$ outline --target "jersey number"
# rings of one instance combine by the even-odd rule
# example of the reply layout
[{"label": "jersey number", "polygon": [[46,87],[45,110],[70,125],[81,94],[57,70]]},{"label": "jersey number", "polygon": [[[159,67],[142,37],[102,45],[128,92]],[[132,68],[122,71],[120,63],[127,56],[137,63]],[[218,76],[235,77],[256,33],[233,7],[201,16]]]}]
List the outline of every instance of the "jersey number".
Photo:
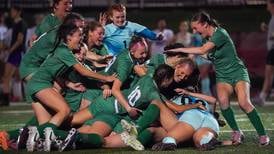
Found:
[{"label": "jersey number", "polygon": [[135,106],[136,101],[138,101],[138,100],[141,96],[141,92],[139,88],[141,87],[137,86],[128,96],[129,105],[134,106]]}]

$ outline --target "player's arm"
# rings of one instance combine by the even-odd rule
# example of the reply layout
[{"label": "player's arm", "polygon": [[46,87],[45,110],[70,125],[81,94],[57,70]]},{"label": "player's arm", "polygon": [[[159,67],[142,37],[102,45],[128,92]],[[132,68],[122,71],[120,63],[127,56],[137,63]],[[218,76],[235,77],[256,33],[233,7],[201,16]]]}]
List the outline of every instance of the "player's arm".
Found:
[{"label": "player's arm", "polygon": [[178,105],[174,103],[171,101],[168,100],[164,102],[166,103],[166,104],[168,108],[169,108],[173,111],[177,113],[180,113],[185,111],[188,110],[196,108],[201,108],[201,109],[205,108],[201,106],[203,105],[199,103],[192,104],[182,105]]},{"label": "player's arm", "polygon": [[194,54],[204,55],[210,52],[215,46],[215,44],[213,42],[209,41],[208,42],[203,45],[204,46],[199,47],[195,47],[183,48],[178,48],[169,50],[167,51],[181,52],[185,53]]},{"label": "player's arm", "polygon": [[188,95],[201,99],[202,100],[204,100],[211,104],[216,104],[217,100],[215,97],[206,95],[204,94],[191,92],[187,90],[179,88],[175,89],[175,90],[178,94],[185,95],[183,94]]},{"label": "player's arm", "polygon": [[23,45],[24,35],[22,32],[19,32],[17,36],[16,41],[11,47],[9,50],[9,53],[15,52],[13,51],[18,48],[22,43]]},{"label": "player's arm", "polygon": [[84,76],[97,79],[100,80],[108,82],[111,82],[115,80],[116,78],[116,76],[114,75],[108,76],[97,73],[89,70],[85,68],[82,64],[78,63],[76,64],[73,65],[73,66],[76,71],[83,76]]}]

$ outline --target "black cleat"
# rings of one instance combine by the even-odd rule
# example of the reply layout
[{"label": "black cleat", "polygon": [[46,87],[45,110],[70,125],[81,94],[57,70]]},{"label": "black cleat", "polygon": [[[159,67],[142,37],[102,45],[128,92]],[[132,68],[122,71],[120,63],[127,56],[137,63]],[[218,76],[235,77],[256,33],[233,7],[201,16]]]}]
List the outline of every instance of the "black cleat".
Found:
[{"label": "black cleat", "polygon": [[177,145],[173,143],[166,143],[161,142],[157,143],[152,146],[152,150],[155,151],[175,151],[177,147]]}]

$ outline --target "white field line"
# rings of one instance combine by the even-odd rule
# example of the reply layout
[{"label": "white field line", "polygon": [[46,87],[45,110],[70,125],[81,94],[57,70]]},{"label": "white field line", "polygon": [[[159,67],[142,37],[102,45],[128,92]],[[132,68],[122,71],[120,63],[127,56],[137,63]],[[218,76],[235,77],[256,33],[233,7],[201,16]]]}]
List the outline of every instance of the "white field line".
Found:
[{"label": "white field line", "polygon": [[29,113],[33,113],[33,110],[23,110],[21,111],[17,110],[9,110],[11,111],[6,111],[0,112],[0,113],[5,114],[22,114]]}]

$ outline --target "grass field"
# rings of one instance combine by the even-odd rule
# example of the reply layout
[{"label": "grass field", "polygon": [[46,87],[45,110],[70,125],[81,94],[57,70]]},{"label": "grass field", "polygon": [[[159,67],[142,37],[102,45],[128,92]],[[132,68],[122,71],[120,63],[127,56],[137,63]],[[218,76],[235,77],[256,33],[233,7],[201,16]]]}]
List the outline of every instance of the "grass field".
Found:
[{"label": "grass field", "polygon": [[[270,153],[274,154],[274,146],[272,145],[262,148],[257,145],[257,135],[254,129],[247,118],[247,117],[237,106],[233,106],[234,110],[236,114],[236,119],[241,128],[245,134],[245,143],[237,147],[231,146],[223,147],[219,147],[212,151],[204,152],[207,153]],[[22,104],[24,105],[13,105],[9,107],[0,107],[0,130],[8,130],[20,127],[24,125],[24,122],[29,119],[32,115],[31,106]],[[266,129],[272,141],[274,140],[274,101],[272,106],[272,104],[264,107],[257,107],[257,109],[260,113],[262,119]],[[79,154],[84,153],[95,153],[93,154],[100,153],[137,153],[137,151],[134,151],[128,148],[123,149],[100,149],[82,150],[63,152],[66,153],[75,153]],[[191,147],[181,148],[175,151],[161,152],[156,152],[159,153],[185,153],[189,154],[194,153],[203,153]],[[220,139],[229,139],[230,135],[230,130],[228,126],[224,126],[226,127],[221,128]],[[152,151],[148,149],[140,153],[156,153]],[[0,153],[16,153],[13,151],[3,152],[0,148]],[[26,153],[25,151],[21,151],[17,153]]]}]

